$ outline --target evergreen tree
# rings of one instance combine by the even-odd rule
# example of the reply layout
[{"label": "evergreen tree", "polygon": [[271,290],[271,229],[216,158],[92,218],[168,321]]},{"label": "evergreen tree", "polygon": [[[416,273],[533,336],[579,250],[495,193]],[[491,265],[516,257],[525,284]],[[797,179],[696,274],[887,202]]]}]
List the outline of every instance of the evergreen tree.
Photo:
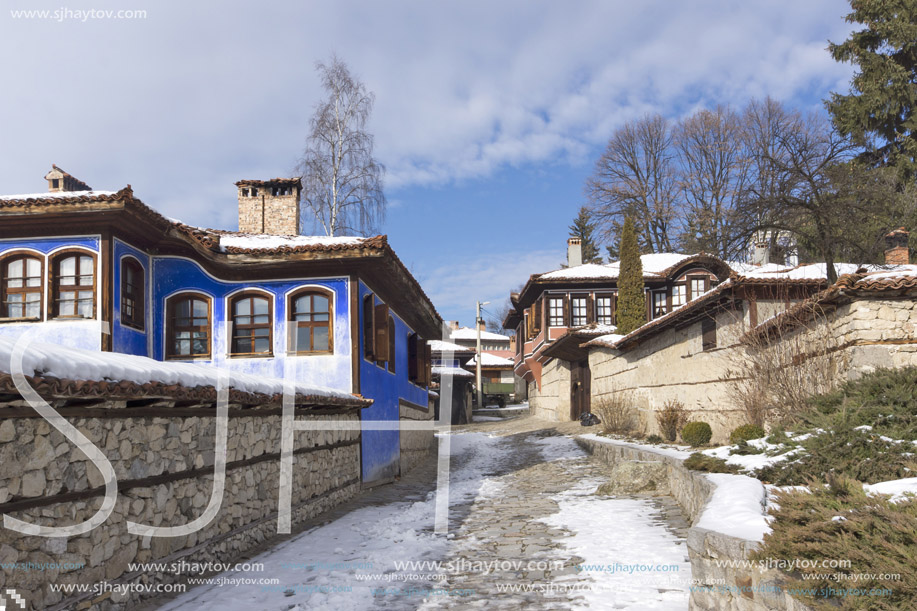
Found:
[{"label": "evergreen tree", "polygon": [[835,60],[855,64],[859,70],[853,77],[850,95],[832,94],[827,106],[838,131],[866,149],[865,155],[874,165],[891,165],[897,167],[899,179],[912,180],[917,174],[917,3],[912,0],[849,0],[853,11],[845,17],[848,23],[863,24],[864,28],[851,33],[848,39],[839,44],[831,43],[828,48]]},{"label": "evergreen tree", "polygon": [[641,326],[646,322],[646,307],[642,264],[633,221],[629,216],[625,221],[621,234],[617,307],[617,334],[627,334]]},{"label": "evergreen tree", "polygon": [[582,262],[600,264],[604,262],[594,239],[594,233],[596,226],[592,219],[592,215],[588,208],[582,206],[569,229],[569,237],[581,238],[582,248]]}]

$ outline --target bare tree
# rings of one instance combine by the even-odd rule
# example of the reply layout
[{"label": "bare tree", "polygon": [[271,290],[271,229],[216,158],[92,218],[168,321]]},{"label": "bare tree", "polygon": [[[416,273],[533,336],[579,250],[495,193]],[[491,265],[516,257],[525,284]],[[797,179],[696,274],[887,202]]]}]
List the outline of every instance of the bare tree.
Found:
[{"label": "bare tree", "polygon": [[374,104],[374,95],[366,90],[364,84],[352,76],[346,64],[333,55],[330,64],[315,63],[327,98],[319,103],[310,122],[311,130],[299,168],[302,174],[303,202],[313,216],[316,230],[320,229],[328,236],[353,234],[368,235],[378,232],[385,216],[386,200],[383,191],[384,166],[373,158],[373,136],[365,130]]},{"label": "bare tree", "polygon": [[635,122],[627,123],[613,134],[592,175],[587,182],[586,190],[596,222],[609,240],[616,245],[625,218],[630,217],[634,220],[641,248],[644,252],[663,252],[673,250],[678,184],[672,146],[672,134],[666,119],[659,115],[647,116]]},{"label": "bare tree", "polygon": [[684,227],[681,241],[683,248],[690,252],[702,251],[727,259],[733,259],[746,247],[737,224],[738,218],[737,212],[749,174],[749,157],[739,116],[727,107],[721,106],[712,111],[701,110],[681,122],[676,130],[675,143],[680,163],[680,187],[683,197],[682,215]]}]

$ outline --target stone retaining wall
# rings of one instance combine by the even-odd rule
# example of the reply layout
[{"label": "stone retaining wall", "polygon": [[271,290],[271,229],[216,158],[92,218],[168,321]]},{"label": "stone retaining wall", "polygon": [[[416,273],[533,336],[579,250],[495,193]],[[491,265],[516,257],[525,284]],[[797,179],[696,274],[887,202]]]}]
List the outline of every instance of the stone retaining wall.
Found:
[{"label": "stone retaining wall", "polygon": [[[213,407],[177,408],[127,408],[123,402],[105,402],[88,409],[70,407],[59,412],[98,447],[112,464],[120,487],[114,511],[102,525],[83,535],[61,538],[30,536],[0,527],[0,563],[30,563],[34,566],[68,566],[42,570],[18,568],[0,570],[0,587],[17,589],[32,609],[95,609],[107,611],[131,608],[144,595],[107,592],[79,596],[50,591],[49,584],[84,584],[101,589],[100,584],[171,584],[189,576],[153,571],[129,571],[129,562],[231,562],[279,531],[277,519],[282,421],[280,409],[230,409],[225,490],[217,517],[196,533],[177,537],[143,537],[127,533],[126,521],[161,527],[185,525],[200,516],[210,501],[213,479],[215,420]],[[104,484],[97,468],[57,430],[18,403],[0,403],[0,513],[28,522],[50,526],[67,526],[89,519],[101,504]],[[355,424],[352,430],[311,430],[294,432],[292,522],[294,526],[358,494],[360,490],[360,437],[358,408],[338,408],[326,410],[297,410],[297,420],[345,420]]]},{"label": "stone retaining wall", "polygon": [[693,524],[688,533],[687,544],[694,583],[707,585],[708,590],[693,587],[690,597],[690,610],[743,611],[812,611],[785,593],[784,580],[779,571],[754,568],[719,567],[716,562],[748,560],[751,553],[760,547],[758,542],[734,537],[706,529],[695,527],[716,486],[704,474],[685,468],[680,459],[636,447],[603,443],[576,437],[577,443],[587,452],[611,465],[624,461],[644,461],[661,462],[667,465],[669,490]]}]

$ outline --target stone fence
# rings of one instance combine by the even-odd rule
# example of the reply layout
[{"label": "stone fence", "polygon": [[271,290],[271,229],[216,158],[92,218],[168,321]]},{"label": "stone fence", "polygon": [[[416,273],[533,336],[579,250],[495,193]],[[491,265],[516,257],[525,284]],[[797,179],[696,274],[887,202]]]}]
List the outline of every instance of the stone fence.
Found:
[{"label": "stone fence", "polygon": [[702,473],[684,468],[681,459],[636,446],[605,443],[579,437],[575,439],[583,449],[597,458],[613,466],[635,462],[665,463],[668,479],[668,488],[693,525],[688,532],[687,544],[694,583],[690,596],[690,610],[743,611],[812,611],[809,607],[792,598],[786,591],[782,574],[774,569],[767,570],[749,565],[744,568],[720,566],[729,561],[748,561],[751,553],[759,548],[760,542],[740,538],[695,526],[717,486]]},{"label": "stone fence", "polygon": [[[215,518],[194,533],[178,536],[144,536],[128,533],[127,521],[160,528],[186,525],[204,514],[213,493],[216,422],[216,393],[191,393],[183,398],[127,396],[115,387],[85,396],[46,397],[53,408],[103,452],[117,476],[117,502],[103,524],[81,535],[50,538],[19,533],[5,525],[0,531],[0,588],[17,590],[31,609],[89,609],[111,611],[131,608],[141,599],[164,592],[195,574],[180,574],[167,566],[233,562],[277,532],[283,418],[278,396],[263,404],[240,403],[238,392],[230,396],[224,491]],[[102,505],[106,486],[100,472],[87,456],[0,380],[0,514],[33,524],[56,527],[78,524],[90,519]],[[292,527],[360,493],[360,410],[372,402],[357,398],[297,398],[294,420],[299,428],[303,422],[344,421],[346,430],[334,426],[293,432],[291,520]],[[131,569],[131,564],[152,562],[163,566]],[[66,593],[51,587],[75,586]]]}]

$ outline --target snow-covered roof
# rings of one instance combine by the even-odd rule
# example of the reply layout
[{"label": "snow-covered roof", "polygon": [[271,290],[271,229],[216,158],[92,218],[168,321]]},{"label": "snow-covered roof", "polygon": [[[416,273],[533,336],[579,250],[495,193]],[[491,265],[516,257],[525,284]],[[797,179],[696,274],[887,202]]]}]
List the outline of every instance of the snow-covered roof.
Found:
[{"label": "snow-covered roof", "polygon": [[[606,264],[584,264],[579,266],[564,268],[538,275],[537,279],[543,281],[562,280],[590,280],[615,279],[619,276],[620,262],[616,261]],[[686,260],[699,255],[693,254],[671,253],[653,253],[641,255],[641,262],[644,276],[651,276],[658,275]]]},{"label": "snow-covered roof", "polygon": [[456,344],[439,340],[429,340],[428,343],[430,346],[432,352],[448,352],[469,353],[473,353],[474,349]]},{"label": "snow-covered roof", "polygon": [[116,191],[94,190],[89,191],[71,191],[47,192],[28,194],[6,195],[0,196],[0,201],[12,201],[36,199],[61,199],[90,197],[110,196],[115,195]]},{"label": "snow-covered roof", "polygon": [[474,374],[461,368],[455,367],[432,367],[431,370],[432,374],[441,377],[444,375],[450,374],[454,377],[465,378],[473,378]]},{"label": "snow-covered roof", "polygon": [[624,335],[617,334],[608,334],[597,337],[587,343],[591,346],[597,346],[614,348],[616,343],[625,337]]},{"label": "snow-covered roof", "polygon": [[222,234],[219,240],[220,250],[225,251],[230,248],[234,248],[250,250],[272,250],[284,247],[294,248],[299,247],[329,246],[357,246],[365,242],[367,238],[346,236],[280,236],[260,234]]},{"label": "snow-covered roof", "polygon": [[[35,341],[29,342],[22,356],[22,372],[28,376],[49,377],[64,380],[119,383],[127,382],[139,385],[154,383],[192,388],[199,387],[216,387],[220,378],[220,369],[210,365],[176,362],[163,362],[140,356],[78,349],[56,344]],[[284,380],[241,373],[231,372],[227,378],[230,388],[242,392],[256,394],[275,395],[284,393]],[[318,385],[294,381],[294,390],[297,395],[354,399],[352,394]],[[12,373],[12,362],[16,339],[0,337],[0,373]]]},{"label": "snow-covered roof", "polygon": [[[752,279],[782,279],[799,280],[822,279],[827,278],[827,267],[825,263],[813,263],[791,267],[772,264],[758,267],[744,273],[745,277]],[[849,263],[835,263],[835,269],[838,277],[847,274],[853,274],[861,269],[865,269],[867,273],[879,273],[912,275],[917,273],[917,265],[878,265],[874,264],[864,265]]]},{"label": "snow-covered roof", "polygon": [[[513,360],[487,353],[483,353],[481,356],[481,363],[482,367],[500,367],[507,366],[512,367],[514,364]],[[469,362],[467,366],[476,366],[478,355],[475,355]]]},{"label": "snow-covered roof", "polygon": [[[450,334],[453,341],[458,340],[465,341],[472,340],[476,340],[478,331],[475,329],[463,327],[458,329],[452,330]],[[480,334],[482,340],[495,341],[502,341],[509,342],[511,337],[482,330]]]}]

